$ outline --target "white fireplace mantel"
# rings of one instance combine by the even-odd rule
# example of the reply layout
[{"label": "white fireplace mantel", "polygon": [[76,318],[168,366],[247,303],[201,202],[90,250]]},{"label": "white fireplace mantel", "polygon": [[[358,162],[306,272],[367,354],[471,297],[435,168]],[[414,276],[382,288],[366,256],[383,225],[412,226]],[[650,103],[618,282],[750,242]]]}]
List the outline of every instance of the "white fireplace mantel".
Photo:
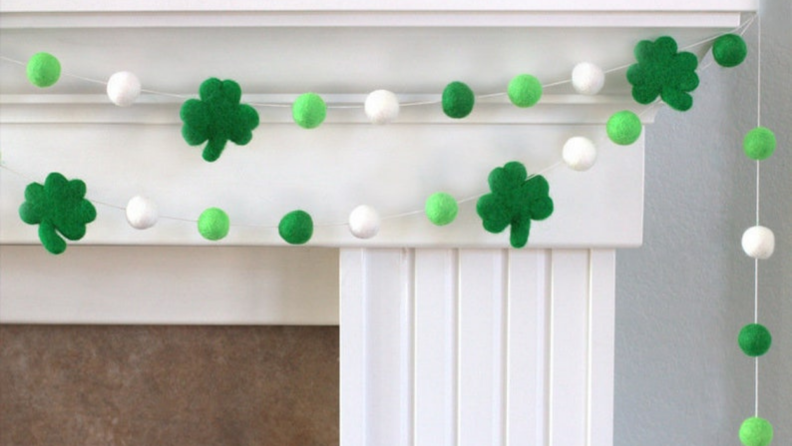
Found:
[{"label": "white fireplace mantel", "polygon": [[[342,446],[485,445],[607,446],[612,444],[615,250],[642,244],[644,139],[626,147],[607,142],[603,125],[614,111],[632,109],[649,125],[658,109],[635,104],[623,73],[637,41],[671,34],[683,48],[742,25],[758,0],[599,0],[552,2],[535,0],[283,1],[47,1],[4,0],[0,5],[0,55],[18,62],[41,50],[58,55],[67,76],[47,91],[30,86],[19,63],[0,61],[0,149],[5,169],[0,170],[0,323],[227,324],[341,324],[341,442]],[[585,135],[598,143],[598,164],[583,174],[560,166],[545,172],[557,210],[549,220],[533,223],[529,246],[521,251],[508,248],[508,231],[496,236],[483,230],[472,200],[461,204],[459,218],[448,227],[436,228],[419,212],[427,195],[442,190],[462,199],[487,192],[487,174],[512,159],[523,162],[531,173],[558,164],[564,140]],[[583,60],[614,70],[600,96],[579,96],[567,84],[547,88],[539,105],[526,110],[513,108],[503,96],[479,100],[470,118],[453,122],[436,105],[404,108],[395,125],[371,126],[360,108],[331,109],[321,128],[305,131],[292,123],[288,107],[298,94],[314,90],[334,106],[360,105],[368,92],[382,87],[396,92],[402,102],[435,101],[448,81],[463,80],[479,95],[503,92],[511,76],[528,72],[548,85],[568,79],[571,68]],[[243,101],[276,105],[259,109],[261,124],[247,147],[228,146],[219,161],[209,164],[180,138],[178,109],[184,98],[148,93],[129,109],[112,106],[96,82],[124,69],[136,73],[147,89],[189,97],[207,77],[233,78],[243,87]],[[100,214],[83,239],[57,258],[42,252],[35,228],[22,223],[16,214],[28,182],[42,181],[51,170],[84,180]],[[318,226],[308,247],[288,248],[276,233],[279,217],[299,207],[310,212]],[[384,215],[413,214],[384,220],[379,236],[367,241],[354,238],[343,223],[358,204],[374,205]],[[122,208],[137,193],[154,198],[167,218],[146,232],[128,227]],[[217,244],[201,239],[191,221],[211,205],[225,208],[234,225],[228,237]],[[703,57],[709,44],[688,49]]]}]

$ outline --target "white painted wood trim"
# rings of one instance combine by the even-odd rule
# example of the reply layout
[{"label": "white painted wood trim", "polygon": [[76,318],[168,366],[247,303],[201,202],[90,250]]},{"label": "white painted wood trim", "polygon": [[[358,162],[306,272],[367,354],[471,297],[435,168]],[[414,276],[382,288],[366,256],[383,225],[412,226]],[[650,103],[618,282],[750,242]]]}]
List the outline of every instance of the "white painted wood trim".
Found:
[{"label": "white painted wood trim", "polygon": [[198,247],[160,247],[70,246],[68,258],[52,256],[38,246],[0,245],[0,323],[48,324],[289,325],[338,325],[338,251],[333,249],[306,248]]},{"label": "white painted wood trim", "polygon": [[521,251],[494,249],[343,249],[341,253],[341,442],[342,446],[477,445],[611,446],[613,441],[613,385],[615,252],[611,250],[533,250]]}]

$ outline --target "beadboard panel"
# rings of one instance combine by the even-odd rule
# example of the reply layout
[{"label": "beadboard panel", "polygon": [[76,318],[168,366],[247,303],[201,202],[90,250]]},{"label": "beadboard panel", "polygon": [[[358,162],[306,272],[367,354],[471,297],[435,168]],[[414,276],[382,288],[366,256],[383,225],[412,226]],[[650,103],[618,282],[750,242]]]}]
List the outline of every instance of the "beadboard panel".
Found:
[{"label": "beadboard panel", "polygon": [[613,372],[614,250],[396,249],[341,249],[341,436],[343,445],[486,445],[612,446]]}]

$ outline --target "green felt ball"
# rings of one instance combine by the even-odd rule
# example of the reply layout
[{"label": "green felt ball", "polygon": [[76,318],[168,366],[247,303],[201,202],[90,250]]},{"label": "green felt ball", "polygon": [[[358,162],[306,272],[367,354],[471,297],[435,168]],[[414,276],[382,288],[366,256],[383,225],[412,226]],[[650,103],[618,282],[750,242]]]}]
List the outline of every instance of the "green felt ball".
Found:
[{"label": "green felt ball", "polygon": [[638,140],[642,131],[642,124],[640,119],[634,112],[627,110],[623,110],[612,115],[609,119],[606,126],[608,137],[615,143],[621,145],[628,145],[632,144]]},{"label": "green felt ball", "polygon": [[747,355],[753,357],[763,356],[770,348],[772,343],[772,336],[768,329],[762,325],[753,323],[746,325],[742,328],[738,336],[738,343],[743,352]]},{"label": "green felt ball", "polygon": [[222,239],[228,234],[230,227],[230,220],[228,215],[222,210],[214,207],[205,210],[200,216],[198,222],[198,228],[199,232],[206,240],[216,241]]},{"label": "green felt ball", "polygon": [[34,85],[41,88],[53,86],[59,79],[61,72],[61,66],[59,60],[54,56],[45,52],[41,52],[32,56],[29,60],[27,66],[27,76],[30,82]]},{"label": "green felt ball", "polygon": [[325,102],[317,93],[305,93],[298,97],[293,104],[292,111],[294,121],[301,127],[307,129],[312,129],[320,126],[326,117],[327,109]]},{"label": "green felt ball", "polygon": [[726,34],[715,40],[712,49],[714,60],[720,65],[724,67],[734,67],[742,63],[745,59],[747,55],[747,46],[744,40],[741,36],[734,34]]},{"label": "green felt ball", "polygon": [[744,446],[769,446],[773,439],[774,434],[772,424],[768,421],[759,417],[752,417],[745,420],[742,424],[739,431],[739,436],[740,440]]},{"label": "green felt ball", "polygon": [[460,119],[466,117],[472,112],[475,102],[475,95],[469,86],[459,81],[455,81],[446,86],[442,94],[442,107],[445,114],[450,117],[456,119]]},{"label": "green felt ball", "polygon": [[744,138],[743,144],[745,153],[749,158],[757,161],[769,158],[773,153],[776,147],[776,138],[774,134],[769,128],[759,126],[748,132]]},{"label": "green felt ball", "polygon": [[524,108],[533,106],[539,101],[542,95],[543,89],[541,82],[534,76],[527,74],[522,74],[515,77],[509,82],[507,92],[511,102],[518,107]]},{"label": "green felt ball", "polygon": [[278,228],[280,236],[289,244],[298,245],[308,242],[312,236],[314,227],[312,218],[307,212],[300,210],[296,210],[285,215],[281,220]]},{"label": "green felt ball", "polygon": [[428,197],[425,204],[425,211],[426,215],[431,222],[438,226],[443,226],[449,224],[454,221],[458,213],[458,204],[455,198],[449,194],[442,192],[437,192]]}]

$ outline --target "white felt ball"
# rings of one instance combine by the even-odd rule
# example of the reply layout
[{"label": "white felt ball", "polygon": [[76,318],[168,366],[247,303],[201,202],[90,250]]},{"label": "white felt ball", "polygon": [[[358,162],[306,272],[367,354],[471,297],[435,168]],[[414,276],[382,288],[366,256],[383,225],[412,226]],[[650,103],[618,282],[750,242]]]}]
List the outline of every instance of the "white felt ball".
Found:
[{"label": "white felt ball", "polygon": [[598,66],[594,64],[586,62],[581,62],[576,65],[572,72],[572,83],[573,87],[578,93],[588,95],[596,95],[603,88],[605,81],[605,75],[602,69]]},{"label": "white felt ball", "polygon": [[122,71],[112,75],[109,80],[107,86],[107,92],[108,96],[113,103],[119,106],[125,107],[133,104],[140,94],[141,90],[141,84],[137,76],[130,72]]},{"label": "white felt ball", "polygon": [[386,124],[393,121],[399,116],[400,106],[397,96],[392,92],[385,90],[377,90],[370,93],[367,97],[364,105],[365,113],[373,124]]},{"label": "white felt ball", "polygon": [[745,231],[742,238],[742,245],[743,249],[748,256],[757,259],[767,259],[773,255],[775,243],[774,233],[768,228],[761,226],[754,226]]},{"label": "white felt ball", "polygon": [[585,171],[592,167],[596,160],[597,156],[597,152],[596,147],[592,141],[584,137],[577,136],[568,139],[563,148],[562,156],[565,163],[572,169],[578,171]]},{"label": "white felt ball", "polygon": [[379,214],[374,208],[366,205],[360,205],[353,210],[349,217],[349,227],[352,234],[357,238],[366,239],[373,237],[378,233],[381,221]]},{"label": "white felt ball", "polygon": [[155,225],[159,216],[156,204],[150,199],[140,196],[134,196],[128,203],[126,209],[126,216],[128,221],[131,226],[137,229],[147,229]]}]

